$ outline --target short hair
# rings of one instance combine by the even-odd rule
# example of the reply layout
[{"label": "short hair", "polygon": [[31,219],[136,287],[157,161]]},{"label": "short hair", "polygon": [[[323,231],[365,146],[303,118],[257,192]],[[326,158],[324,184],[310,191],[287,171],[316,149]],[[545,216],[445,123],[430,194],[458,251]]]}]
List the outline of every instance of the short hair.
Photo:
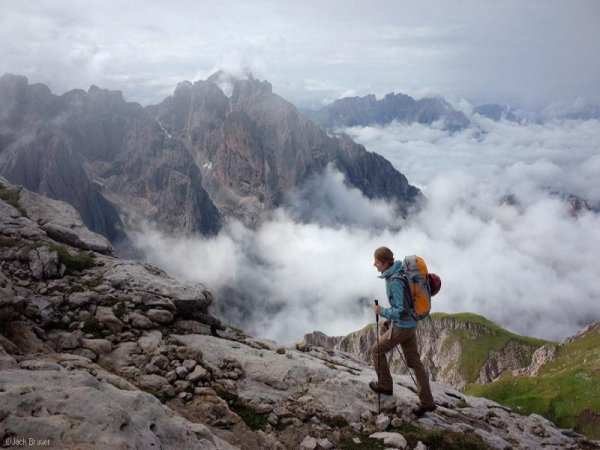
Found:
[{"label": "short hair", "polygon": [[389,263],[390,265],[394,263],[394,256],[392,251],[387,247],[380,247],[375,250],[374,255],[375,259],[383,263]]}]

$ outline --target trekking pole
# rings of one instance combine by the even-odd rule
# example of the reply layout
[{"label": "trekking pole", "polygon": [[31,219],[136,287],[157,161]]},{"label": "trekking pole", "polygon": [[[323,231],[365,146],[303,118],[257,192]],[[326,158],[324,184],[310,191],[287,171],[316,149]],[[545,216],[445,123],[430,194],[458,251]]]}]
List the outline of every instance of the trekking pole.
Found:
[{"label": "trekking pole", "polygon": [[413,382],[417,388],[418,390],[418,385],[406,361],[403,354],[402,353],[398,348],[398,346],[395,347],[395,348],[406,366],[409,374],[410,375]]},{"label": "trekking pole", "polygon": [[[379,342],[379,316],[380,315],[376,314],[376,329],[377,349],[376,368],[377,376],[377,380],[378,378],[377,385],[379,389],[379,363],[378,363],[380,355]],[[378,414],[381,414],[381,404],[380,400],[381,398],[381,394],[379,391],[378,393]],[[374,302],[377,307],[378,305],[378,300],[376,299],[375,298]]]}]

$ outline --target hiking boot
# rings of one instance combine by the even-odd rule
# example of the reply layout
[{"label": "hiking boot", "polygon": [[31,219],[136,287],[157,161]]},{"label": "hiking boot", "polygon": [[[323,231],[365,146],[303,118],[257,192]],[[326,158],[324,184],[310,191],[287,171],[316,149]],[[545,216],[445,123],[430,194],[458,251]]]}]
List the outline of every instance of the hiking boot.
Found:
[{"label": "hiking boot", "polygon": [[435,410],[436,410],[436,405],[428,406],[422,405],[422,404],[417,407],[418,408],[413,408],[412,411],[417,417],[421,417],[426,414],[424,413],[431,412]]},{"label": "hiking boot", "polygon": [[391,395],[393,394],[393,390],[392,388],[388,389],[384,389],[379,387],[378,382],[374,381],[373,381],[369,383],[369,386],[374,392],[386,395]]}]

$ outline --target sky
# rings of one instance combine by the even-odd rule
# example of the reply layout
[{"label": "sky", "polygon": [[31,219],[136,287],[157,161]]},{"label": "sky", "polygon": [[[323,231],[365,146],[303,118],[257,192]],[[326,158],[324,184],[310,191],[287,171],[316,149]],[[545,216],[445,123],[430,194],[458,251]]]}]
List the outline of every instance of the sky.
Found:
[{"label": "sky", "polygon": [[[428,199],[421,211],[400,219],[386,202],[369,200],[345,184],[342,175],[331,169],[290,194],[284,206],[255,231],[231,222],[214,238],[173,239],[158,232],[150,225],[135,238],[152,262],[184,279],[202,282],[215,294],[215,314],[249,333],[284,343],[299,342],[304,334],[317,330],[336,336],[349,334],[374,321],[370,306],[376,298],[386,307],[384,284],[373,266],[373,251],[384,244],[392,249],[398,260],[411,253],[423,256],[430,270],[442,277],[442,290],[433,300],[433,312],[471,312],[479,314],[516,333],[560,342],[594,321],[600,321],[598,269],[600,250],[600,120],[565,120],[542,124],[497,122],[472,114],[473,126],[453,135],[435,126],[392,124],[382,127],[357,127],[344,130],[358,142],[388,158]],[[591,208],[573,215],[566,201],[571,194],[586,201]]]},{"label": "sky", "polygon": [[8,72],[27,76],[31,82],[44,82],[56,93],[93,86],[122,90],[127,100],[153,105],[172,93],[178,81],[204,79],[221,68],[235,74],[249,68],[256,78],[271,81],[274,91],[301,108],[319,108],[343,96],[401,92],[418,98],[428,95],[441,95],[453,102],[465,99],[474,105],[491,102],[538,109],[556,102],[566,108],[588,102],[600,104],[600,2],[595,0],[467,1],[316,1],[213,1],[105,0],[101,2],[82,2],[78,0],[31,1],[5,0],[0,3],[0,74]]}]

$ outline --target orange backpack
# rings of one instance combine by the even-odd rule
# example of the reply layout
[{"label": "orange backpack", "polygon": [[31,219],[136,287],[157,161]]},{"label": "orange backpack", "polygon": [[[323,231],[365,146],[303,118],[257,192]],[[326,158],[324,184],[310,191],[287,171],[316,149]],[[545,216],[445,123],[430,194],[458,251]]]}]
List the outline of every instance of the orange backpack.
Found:
[{"label": "orange backpack", "polygon": [[427,265],[421,256],[411,255],[404,258],[401,271],[391,278],[398,278],[404,281],[409,294],[408,296],[410,312],[413,319],[419,321],[425,318],[429,315],[431,308],[431,297],[438,293],[441,287],[441,280],[439,276],[428,272]]}]

